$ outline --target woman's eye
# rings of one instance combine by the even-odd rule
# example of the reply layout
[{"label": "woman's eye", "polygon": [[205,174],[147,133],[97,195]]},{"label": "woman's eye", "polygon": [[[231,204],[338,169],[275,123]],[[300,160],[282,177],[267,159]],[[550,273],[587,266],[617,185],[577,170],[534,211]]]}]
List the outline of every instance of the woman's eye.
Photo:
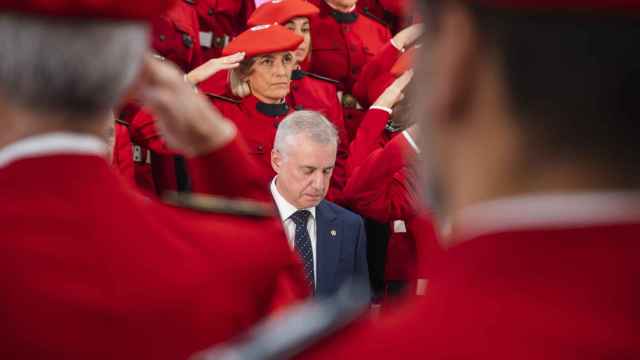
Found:
[{"label": "woman's eye", "polygon": [[305,34],[310,32],[310,28],[304,28],[301,30],[303,34],[304,32]]}]

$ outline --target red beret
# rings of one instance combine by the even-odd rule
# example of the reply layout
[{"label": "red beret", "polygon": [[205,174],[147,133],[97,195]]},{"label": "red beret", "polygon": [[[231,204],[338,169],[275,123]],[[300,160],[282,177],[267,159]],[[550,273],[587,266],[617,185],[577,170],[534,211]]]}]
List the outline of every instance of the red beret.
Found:
[{"label": "red beret", "polygon": [[405,73],[407,71],[411,69],[413,65],[413,60],[416,49],[416,47],[412,47],[412,48],[404,52],[398,59],[394,64],[390,71],[393,76],[398,77]]},{"label": "red beret", "polygon": [[49,16],[54,17],[71,17],[105,19],[126,20],[145,20],[160,15],[173,6],[176,0],[137,0],[133,1],[115,0],[0,0],[0,12],[16,12],[28,14]]},{"label": "red beret", "polygon": [[271,24],[273,23],[284,24],[291,19],[297,17],[309,17],[318,14],[319,10],[315,5],[303,0],[272,0],[265,3],[255,10],[247,22],[248,26],[253,26],[263,24]]},{"label": "red beret", "polygon": [[239,52],[244,52],[247,59],[255,56],[279,52],[290,51],[297,49],[304,39],[300,36],[280,25],[276,24],[269,25],[267,24],[253,27],[245,31],[231,41],[223,50],[223,56],[230,55]]},{"label": "red beret", "polygon": [[631,9],[640,10],[640,0],[467,0],[468,2],[489,7],[510,9],[553,10],[633,10]]}]

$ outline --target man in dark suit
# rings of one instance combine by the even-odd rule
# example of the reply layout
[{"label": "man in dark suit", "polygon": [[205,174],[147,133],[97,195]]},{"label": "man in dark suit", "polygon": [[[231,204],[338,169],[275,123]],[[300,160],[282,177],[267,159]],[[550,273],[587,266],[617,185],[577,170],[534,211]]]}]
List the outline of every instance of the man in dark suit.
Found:
[{"label": "man in dark suit", "polygon": [[325,199],[329,186],[336,159],[338,137],[337,132],[333,125],[319,113],[308,111],[299,111],[290,115],[279,125],[271,158],[273,168],[277,174],[271,184],[271,191],[283,222],[290,244],[301,256],[309,282],[316,295],[325,296],[334,294],[344,282],[352,278],[368,279],[368,268],[366,254],[366,237],[361,217]]}]

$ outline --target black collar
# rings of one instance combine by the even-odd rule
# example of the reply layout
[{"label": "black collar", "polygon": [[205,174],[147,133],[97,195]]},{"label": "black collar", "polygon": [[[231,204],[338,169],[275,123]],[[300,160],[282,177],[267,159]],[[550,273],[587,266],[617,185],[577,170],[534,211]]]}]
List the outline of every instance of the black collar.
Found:
[{"label": "black collar", "polygon": [[275,104],[269,104],[258,101],[256,105],[256,109],[261,113],[267,116],[274,117],[281,116],[287,114],[289,110],[289,108],[286,102]]},{"label": "black collar", "polygon": [[293,70],[291,77],[292,80],[299,80],[305,77],[306,75],[306,74],[303,70],[297,69],[295,70]]},{"label": "black collar", "polygon": [[357,19],[358,14],[355,10],[351,12],[347,13],[345,13],[332,9],[331,14],[331,15],[338,23],[343,24],[349,24],[354,23]]}]

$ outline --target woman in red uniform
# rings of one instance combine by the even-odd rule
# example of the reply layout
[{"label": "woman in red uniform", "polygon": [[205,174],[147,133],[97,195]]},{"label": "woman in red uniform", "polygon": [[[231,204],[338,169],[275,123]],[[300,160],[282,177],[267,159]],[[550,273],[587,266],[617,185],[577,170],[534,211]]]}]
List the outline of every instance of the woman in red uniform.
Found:
[{"label": "woman in red uniform", "polygon": [[292,73],[291,89],[285,101],[296,110],[313,110],[321,113],[337,127],[340,138],[340,143],[338,151],[338,158],[332,181],[332,190],[328,197],[335,201],[339,198],[339,193],[346,181],[344,164],[348,156],[348,139],[344,125],[343,110],[337,96],[336,81],[305,71],[308,67],[312,55],[311,40],[310,17],[319,14],[319,9],[310,3],[302,0],[274,0],[264,4],[255,11],[248,22],[249,26],[278,23],[304,38],[304,40],[294,52],[298,66]]}]

